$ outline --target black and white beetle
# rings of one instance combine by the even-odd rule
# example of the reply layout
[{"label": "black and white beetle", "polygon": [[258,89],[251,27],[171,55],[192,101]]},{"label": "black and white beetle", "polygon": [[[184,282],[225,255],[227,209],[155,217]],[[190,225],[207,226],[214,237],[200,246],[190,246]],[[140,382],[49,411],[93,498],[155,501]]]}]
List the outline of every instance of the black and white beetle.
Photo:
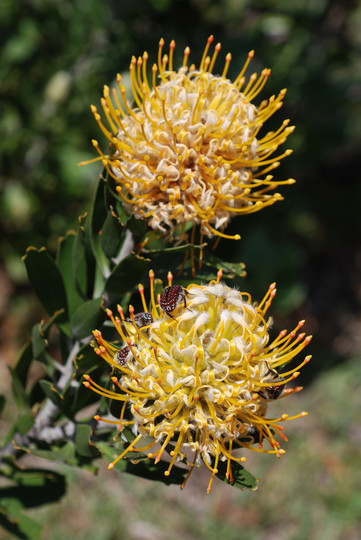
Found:
[{"label": "black and white beetle", "polygon": [[114,361],[120,365],[123,366],[127,364],[133,357],[133,356],[129,347],[125,346],[117,352],[114,357]]},{"label": "black and white beetle", "polygon": [[[134,320],[137,327],[140,328],[147,326],[148,326],[153,323],[153,318],[151,313],[149,312],[141,312],[134,315]],[[132,318],[127,318],[126,321],[129,322],[133,322]]]}]

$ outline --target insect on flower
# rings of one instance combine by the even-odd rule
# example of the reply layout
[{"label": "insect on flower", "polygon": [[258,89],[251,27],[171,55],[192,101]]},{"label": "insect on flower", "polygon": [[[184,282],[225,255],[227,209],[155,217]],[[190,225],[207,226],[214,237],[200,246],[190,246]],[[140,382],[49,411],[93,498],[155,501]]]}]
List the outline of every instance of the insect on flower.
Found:
[{"label": "insect on flower", "polygon": [[[107,342],[98,329],[93,332],[95,352],[111,365],[118,375],[110,377],[116,388],[111,390],[102,387],[87,374],[83,385],[100,395],[122,403],[119,418],[103,420],[118,427],[120,433],[125,426],[131,426],[134,438],[109,465],[111,469],[122,459],[132,459],[133,450],[142,453],[157,464],[166,452],[171,456],[165,476],[169,476],[173,467],[181,462],[189,466],[182,488],[192,471],[203,464],[210,472],[209,491],[222,463],[226,469],[226,477],[230,483],[234,482],[233,472],[246,458],[237,452],[247,449],[280,456],[284,453],[279,440],[287,441],[283,425],[287,421],[306,416],[306,411],[290,416],[286,413],[279,415],[267,414],[268,409],[286,383],[298,377],[300,368],[310,361],[311,356],[307,356],[294,366],[286,367],[310,342],[311,337],[300,331],[306,321],[300,321],[290,333],[284,330],[272,339],[270,333],[271,319],[268,315],[268,310],[276,293],[275,284],[271,284],[261,302],[255,304],[248,293],[233,289],[221,282],[222,272],[217,272],[217,279],[203,285],[192,283],[185,288],[172,285],[172,275],[168,273],[168,286],[163,292],[161,305],[156,301],[154,272],[150,271],[150,302],[146,301],[143,285],[138,285],[145,312],[151,312],[153,321],[146,330],[137,327],[133,306],[128,307],[132,323],[126,321],[121,306],[117,306],[119,316],[106,310],[124,345],[120,348],[118,342]],[[187,309],[188,302],[190,312],[184,313],[175,321],[172,315],[177,308]],[[282,397],[301,391],[301,386],[284,390]],[[119,360],[126,358],[128,363],[122,364],[116,358],[120,352]],[[186,303],[187,292],[191,298]]]},{"label": "insect on flower", "polygon": [[[269,385],[262,387],[262,390],[257,392],[260,396],[266,400],[274,400],[278,399],[281,395],[284,389],[286,383],[283,377],[280,377],[276,370],[272,369],[269,369],[270,378],[269,381]],[[268,383],[268,380],[263,381]]]},{"label": "insect on flower", "polygon": [[116,353],[114,357],[114,361],[121,366],[125,366],[133,357],[133,356],[129,347],[125,346]]},{"label": "insect on flower", "polygon": [[[141,313],[134,314],[134,319],[135,323],[138,328],[142,328],[146,326],[148,326],[153,323],[153,318],[151,313],[147,312],[139,312]],[[132,318],[127,318],[126,321],[128,322],[132,322]]]},{"label": "insect on flower", "polygon": [[172,285],[163,290],[159,298],[159,306],[161,310],[174,319],[174,317],[170,314],[183,302],[184,304],[184,308],[187,308],[186,301],[186,297],[189,293],[180,285]]}]

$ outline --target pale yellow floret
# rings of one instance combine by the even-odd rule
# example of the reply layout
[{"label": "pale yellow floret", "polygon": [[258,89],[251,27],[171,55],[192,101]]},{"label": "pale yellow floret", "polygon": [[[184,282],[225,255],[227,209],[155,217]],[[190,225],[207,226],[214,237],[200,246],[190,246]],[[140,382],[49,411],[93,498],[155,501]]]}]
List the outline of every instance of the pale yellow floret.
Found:
[{"label": "pale yellow floret", "polygon": [[190,241],[183,225],[189,223],[199,228],[202,236],[240,239],[240,234],[226,235],[224,231],[233,216],[254,212],[283,199],[279,193],[270,194],[278,185],[289,184],[294,180],[279,181],[266,174],[278,167],[280,159],[289,155],[291,150],[274,155],[294,129],[286,119],[276,131],[258,137],[264,122],[282,106],[285,90],[256,106],[251,103],[262,90],[270,74],[270,69],[264,69],[260,76],[252,73],[247,82],[244,74],[254,54],[250,52],[244,66],[233,82],[226,78],[231,59],[230,52],[226,56],[222,75],[213,74],[221,46],[218,42],[211,57],[208,52],[214,38],[210,35],[198,68],[188,65],[190,49],[185,48],[182,66],[176,71],[173,67],[175,42],[171,41],[168,54],[163,54],[164,40],[160,39],[157,64],[153,64],[151,84],[148,79],[147,71],[148,53],[138,58],[132,57],[130,64],[130,78],[135,107],[126,99],[120,75],[116,76],[119,93],[105,85],[101,102],[107,126],[106,128],[95,106],[91,108],[99,127],[111,144],[111,154],[105,155],[95,146],[106,169],[119,186],[117,190],[128,212],[137,218],[146,220],[151,228],[179,241]]},{"label": "pale yellow floret", "polygon": [[[275,284],[271,285],[260,304],[252,304],[249,294],[230,288],[220,281],[221,271],[215,280],[206,285],[191,284],[186,288],[187,307],[180,303],[170,317],[160,309],[154,295],[154,273],[150,271],[150,306],[146,302],[143,285],[138,285],[143,307],[151,311],[154,322],[141,329],[135,322],[133,306],[129,308],[131,322],[126,321],[119,306],[120,319],[107,310],[123,345],[106,342],[98,330],[93,332],[97,345],[95,351],[120,373],[119,379],[113,375],[114,390],[105,390],[87,375],[85,385],[101,395],[124,402],[118,428],[132,423],[136,439],[118,458],[124,457],[142,437],[154,439],[152,444],[147,443],[147,450],[157,443],[161,446],[148,456],[159,462],[168,444],[172,446],[171,461],[166,475],[177,461],[186,461],[192,470],[202,460],[212,472],[209,490],[220,461],[227,461],[227,475],[231,477],[231,463],[245,460],[232,453],[238,447],[280,455],[284,452],[275,436],[287,441],[280,423],[306,414],[289,417],[285,414],[278,418],[266,417],[268,401],[263,392],[270,388],[282,386],[299,375],[299,369],[312,358],[308,356],[297,367],[289,370],[284,368],[309,342],[311,337],[299,332],[305,321],[300,322],[292,332],[283,331],[271,342],[269,334],[271,319],[267,317],[267,311],[276,292]],[[130,359],[125,366],[117,364],[116,353],[124,346],[129,347]],[[132,421],[123,421],[126,402],[130,408]],[[262,448],[264,439],[271,445],[269,449]],[[172,274],[168,273],[168,286],[172,286]],[[193,460],[189,462],[189,452],[194,454]],[[301,389],[297,387],[286,395]],[[282,365],[281,371],[274,371]]]}]

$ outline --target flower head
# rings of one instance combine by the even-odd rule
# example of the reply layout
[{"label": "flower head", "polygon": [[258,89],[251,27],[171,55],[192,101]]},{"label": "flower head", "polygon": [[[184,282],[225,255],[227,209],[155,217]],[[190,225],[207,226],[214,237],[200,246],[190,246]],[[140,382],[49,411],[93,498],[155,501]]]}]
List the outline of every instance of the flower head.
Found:
[{"label": "flower head", "polygon": [[[279,193],[271,193],[278,185],[294,183],[293,179],[277,182],[269,172],[278,167],[280,159],[290,154],[291,150],[276,152],[293,130],[286,119],[277,130],[260,137],[259,132],[266,120],[282,106],[285,90],[256,106],[252,102],[262,89],[270,74],[270,69],[264,69],[259,77],[256,72],[247,79],[244,74],[254,53],[250,51],[247,61],[236,78],[232,81],[226,78],[232,55],[227,53],[221,76],[212,73],[221,44],[216,44],[212,56],[207,55],[213,39],[210,35],[199,66],[188,65],[189,47],[185,48],[183,64],[177,71],[173,68],[174,40],[170,43],[169,54],[163,54],[164,40],[159,41],[158,63],[153,65],[151,84],[147,75],[148,53],[144,53],[142,58],[131,58],[130,73],[135,108],[127,101],[121,75],[116,76],[119,92],[106,86],[101,102],[107,126],[103,122],[95,106],[91,109],[102,131],[110,142],[110,155],[104,155],[96,141],[92,141],[108,172],[116,180],[118,192],[128,212],[138,218],[145,220],[151,228],[179,241],[189,241],[186,224],[200,228],[201,237],[226,236],[223,232],[232,217],[241,214],[254,212],[283,198]],[[238,234],[230,238],[240,239]]]},{"label": "flower head", "polygon": [[[277,438],[286,440],[281,423],[292,418],[285,414],[278,418],[267,418],[268,402],[298,391],[302,388],[285,389],[286,383],[298,376],[298,371],[311,357],[307,357],[296,367],[290,370],[285,367],[309,342],[311,337],[299,332],[305,321],[300,322],[292,332],[283,331],[271,342],[269,334],[271,319],[265,317],[276,291],[273,283],[260,304],[252,304],[249,294],[230,288],[220,281],[221,271],[217,280],[205,285],[190,284],[186,289],[173,285],[170,273],[168,287],[161,295],[160,302],[156,303],[153,283],[154,275],[151,270],[151,307],[146,304],[143,286],[139,287],[145,314],[134,315],[134,308],[129,307],[130,319],[125,319],[122,309],[118,307],[120,317],[114,317],[109,309],[108,314],[120,336],[122,344],[105,342],[99,330],[93,332],[97,343],[95,351],[121,374],[112,381],[120,392],[102,389],[88,375],[84,384],[95,391],[110,398],[124,402],[120,419],[116,421],[120,430],[126,425],[133,424],[135,439],[110,466],[134,449],[141,452],[157,447],[148,457],[158,462],[169,444],[173,447],[169,467],[165,474],[169,475],[174,463],[181,461],[188,463],[190,472],[203,462],[211,472],[210,488],[220,460],[227,463],[227,476],[232,482],[232,462],[243,462],[246,458],[237,456],[234,451],[243,448],[275,454],[279,457],[283,452]],[[124,422],[123,417],[127,403],[130,407],[132,419]],[[141,438],[147,439],[147,446],[138,448]]]}]

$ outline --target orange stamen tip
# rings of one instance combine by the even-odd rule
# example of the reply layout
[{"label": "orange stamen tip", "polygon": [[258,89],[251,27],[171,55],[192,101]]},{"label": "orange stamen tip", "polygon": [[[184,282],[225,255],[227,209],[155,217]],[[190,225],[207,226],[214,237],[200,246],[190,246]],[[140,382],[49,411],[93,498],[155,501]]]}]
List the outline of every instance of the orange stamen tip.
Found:
[{"label": "orange stamen tip", "polygon": [[114,463],[110,463],[108,466],[108,470],[110,470],[114,468],[115,464]]},{"label": "orange stamen tip", "polygon": [[213,42],[214,38],[214,36],[212,35],[210,35],[207,40],[207,41],[209,44]]},{"label": "orange stamen tip", "polygon": [[154,272],[155,271],[151,270],[149,272],[149,277],[150,279],[154,279]]},{"label": "orange stamen tip", "polygon": [[304,411],[301,413],[300,412],[300,417],[304,417],[308,415],[308,412]]},{"label": "orange stamen tip", "polygon": [[292,379],[297,378],[300,374],[300,372],[296,372],[292,374]]},{"label": "orange stamen tip", "polygon": [[83,384],[86,388],[91,389],[91,387],[90,383],[85,381],[84,383],[83,381]]},{"label": "orange stamen tip", "polygon": [[95,415],[94,418],[97,422],[98,421],[102,419],[101,418],[99,415]]},{"label": "orange stamen tip", "polygon": [[138,287],[139,292],[142,293],[144,292],[144,288],[142,284],[139,284]]},{"label": "orange stamen tip", "polygon": [[113,376],[114,377],[111,377],[112,382],[114,383],[118,383],[118,381],[117,377]]},{"label": "orange stamen tip", "polygon": [[242,237],[238,234],[237,233],[234,237],[235,240],[240,240],[241,238]]},{"label": "orange stamen tip", "polygon": [[221,49],[221,43],[217,43],[216,47],[215,45],[215,49],[218,53]]},{"label": "orange stamen tip", "polygon": [[129,312],[131,315],[134,314],[134,307],[131,305],[129,305],[129,309],[128,307]]},{"label": "orange stamen tip", "polygon": [[252,50],[248,53],[248,57],[251,58],[255,57],[254,56],[255,51],[253,50]]},{"label": "orange stamen tip", "polygon": [[241,460],[241,462],[245,462],[246,461],[246,457],[242,457]]},{"label": "orange stamen tip", "polygon": [[159,42],[159,46],[162,46],[160,47],[164,46],[164,40],[162,37]]},{"label": "orange stamen tip", "polygon": [[169,47],[171,48],[169,49],[174,49],[176,45],[174,40],[173,39],[170,43]]},{"label": "orange stamen tip", "polygon": [[107,312],[108,317],[112,317],[113,315],[112,311],[110,309],[106,309],[106,314]]},{"label": "orange stamen tip", "polygon": [[281,416],[281,420],[283,421],[287,419],[288,418],[288,414],[284,414]]},{"label": "orange stamen tip", "polygon": [[91,381],[91,377],[87,374],[85,374],[84,377],[86,381]]}]

